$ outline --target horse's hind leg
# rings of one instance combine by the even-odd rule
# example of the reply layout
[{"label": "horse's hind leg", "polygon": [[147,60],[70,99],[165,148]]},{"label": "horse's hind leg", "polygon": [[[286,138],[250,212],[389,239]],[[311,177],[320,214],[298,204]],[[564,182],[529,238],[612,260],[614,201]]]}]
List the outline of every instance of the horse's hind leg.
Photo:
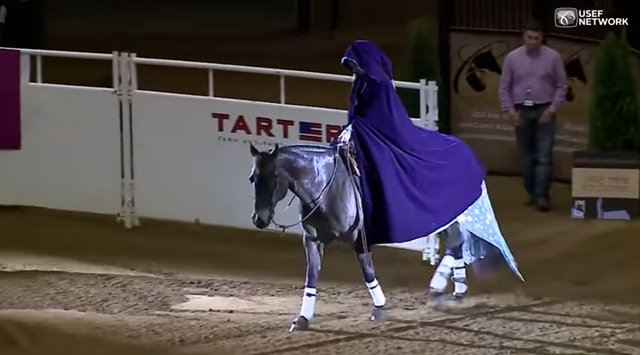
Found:
[{"label": "horse's hind leg", "polygon": [[360,265],[364,281],[372,298],[374,306],[372,311],[371,320],[376,321],[384,320],[385,316],[384,311],[384,307],[386,303],[386,298],[379,282],[376,277],[370,250],[369,248],[365,248],[361,238],[357,238],[354,244],[354,251]]},{"label": "horse's hind leg", "polygon": [[440,237],[442,237],[444,241],[446,251],[444,256],[436,269],[435,273],[430,283],[430,297],[437,300],[444,296],[449,279],[453,273],[453,278],[455,290],[454,294],[466,295],[466,274],[464,262],[462,256],[462,247],[463,239],[459,223],[456,222],[440,233]]},{"label": "horse's hind leg", "polygon": [[453,274],[452,279],[454,286],[453,297],[457,300],[461,300],[465,298],[467,294],[468,288],[467,283],[466,268],[465,263],[463,259],[462,248],[462,244],[461,244],[454,248],[449,251],[454,258]]},{"label": "horse's hind leg", "polygon": [[305,286],[300,313],[291,326],[290,331],[308,330],[309,322],[313,317],[315,312],[315,304],[317,292],[317,284],[322,261],[322,255],[323,243],[312,240],[309,234],[305,232],[303,235],[303,241],[306,263],[306,275]]}]

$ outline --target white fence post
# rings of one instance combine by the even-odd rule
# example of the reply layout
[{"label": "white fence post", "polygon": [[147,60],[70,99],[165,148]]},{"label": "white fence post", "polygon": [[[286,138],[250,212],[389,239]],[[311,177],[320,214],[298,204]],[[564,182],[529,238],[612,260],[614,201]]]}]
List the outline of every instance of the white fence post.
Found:
[{"label": "white fence post", "polygon": [[[208,91],[209,97],[214,97],[214,73],[213,69],[209,69],[208,72]],[[134,61],[134,66],[135,64],[135,59]]]},{"label": "white fence post", "polygon": [[431,129],[437,131],[439,130],[438,123],[439,119],[438,98],[438,89],[437,82],[433,81],[428,81],[427,92],[429,96],[427,102],[429,109],[428,115],[430,124],[431,124]]},{"label": "white fence post", "polygon": [[428,119],[428,113],[427,106],[428,108],[427,95],[427,84],[426,79],[419,79],[419,101],[420,127],[430,129]]},{"label": "white fence post", "polygon": [[280,75],[280,103],[284,105],[285,103],[286,105],[286,88],[285,75]]},{"label": "white fence post", "polygon": [[130,170],[130,178],[128,182],[130,202],[130,208],[129,213],[130,223],[134,226],[140,226],[140,222],[135,207],[135,170],[134,153],[135,155],[134,145],[133,110],[133,95],[138,89],[138,76],[136,60],[137,55],[134,53],[128,53],[127,63],[128,65],[130,82],[128,88],[128,108],[129,112],[128,116],[129,120],[128,128],[129,136]]},{"label": "white fence post", "polygon": [[[420,126],[426,129],[438,131],[437,116],[438,112],[437,103],[437,84],[434,80],[427,83],[426,79],[420,79],[419,84]],[[439,259],[439,239],[436,233],[425,237],[425,245],[422,254],[423,261],[429,261],[431,265],[435,266]]]},{"label": "white fence post", "polygon": [[119,54],[117,51],[113,51],[112,54],[113,58],[112,59],[112,83],[114,91],[114,92],[117,96],[121,95],[120,91],[120,65]]},{"label": "white fence post", "polygon": [[36,78],[36,82],[38,83],[42,83],[43,81],[43,72],[42,74],[43,69],[42,60],[42,56],[40,55],[36,55],[36,74],[37,72]]},{"label": "white fence post", "polygon": [[439,259],[439,239],[437,234],[433,234],[425,238],[425,248],[423,249],[422,258],[423,261],[429,261],[432,266],[436,265]]},{"label": "white fence post", "polygon": [[31,55],[27,53],[21,52],[20,57],[20,61],[21,79],[21,83],[23,84],[27,84],[30,82],[31,72]]},{"label": "white fence post", "polygon": [[133,68],[134,64],[133,56],[129,53],[114,53],[118,71],[115,75],[119,77],[116,92],[119,98],[121,118],[120,116],[121,140],[121,156],[122,160],[121,165],[121,188],[122,202],[121,211],[116,220],[124,222],[125,228],[131,228],[139,225],[139,220],[135,214],[134,207],[133,142],[131,113],[132,115],[132,85],[138,83],[134,76],[137,71]]}]

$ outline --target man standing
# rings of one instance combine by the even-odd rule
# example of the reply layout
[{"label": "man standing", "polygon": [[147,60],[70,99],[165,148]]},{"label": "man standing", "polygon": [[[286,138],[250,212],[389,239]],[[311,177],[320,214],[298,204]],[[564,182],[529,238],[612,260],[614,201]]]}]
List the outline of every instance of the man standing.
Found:
[{"label": "man standing", "polygon": [[521,171],[525,189],[529,197],[527,204],[536,207],[541,211],[547,211],[551,208],[549,192],[553,178],[553,150],[556,127],[556,114],[565,100],[566,90],[566,78],[561,57],[555,50],[543,45],[543,34],[539,23],[531,21],[524,33],[524,45],[514,50],[505,58],[500,87],[500,99],[502,108],[507,112],[511,121],[515,128],[517,145],[521,163]]}]

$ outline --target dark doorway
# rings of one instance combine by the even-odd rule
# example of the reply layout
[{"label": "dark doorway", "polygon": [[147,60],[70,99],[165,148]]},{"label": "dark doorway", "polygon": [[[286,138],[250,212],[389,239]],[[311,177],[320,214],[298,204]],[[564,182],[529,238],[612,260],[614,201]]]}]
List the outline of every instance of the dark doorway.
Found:
[{"label": "dark doorway", "polygon": [[6,24],[4,31],[4,40],[7,47],[21,48],[42,49],[42,0],[8,0]]}]

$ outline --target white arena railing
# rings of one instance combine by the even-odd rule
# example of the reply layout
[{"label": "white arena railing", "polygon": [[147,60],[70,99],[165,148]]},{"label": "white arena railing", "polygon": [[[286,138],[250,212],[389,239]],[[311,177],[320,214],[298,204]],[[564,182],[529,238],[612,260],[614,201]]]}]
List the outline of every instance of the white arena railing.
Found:
[{"label": "white arena railing", "polygon": [[[274,75],[279,77],[280,99],[280,104],[286,104],[286,88],[285,78],[288,77],[351,83],[353,79],[351,76],[312,72],[293,70],[277,69],[245,66],[224,64],[218,64],[199,62],[193,62],[174,60],[143,58],[139,58],[133,57],[134,64],[138,64],[158,66],[187,68],[208,70],[208,80],[209,96],[214,98],[214,71],[221,71],[238,72],[265,75]],[[420,83],[406,82],[396,82],[396,87],[421,90]],[[422,85],[428,87],[425,81]],[[431,85],[435,85],[432,81]]]},{"label": "white arena railing", "polygon": [[[0,152],[0,168],[3,184],[0,193],[0,204],[27,205],[67,210],[114,214],[128,229],[139,224],[138,216],[142,217],[189,221],[243,228],[252,228],[249,219],[253,196],[245,179],[251,164],[246,143],[269,145],[298,143],[303,136],[326,143],[341,125],[346,124],[346,111],[340,110],[287,104],[286,77],[350,83],[352,76],[301,71],[138,57],[134,54],[113,52],[108,54],[19,49],[21,57],[22,150]],[[112,61],[113,86],[109,88],[50,84],[43,82],[43,57],[52,57]],[[138,90],[138,65],[201,69],[208,74],[208,96],[189,95]],[[214,75],[216,71],[227,71],[280,77],[280,103],[259,102],[214,97]],[[420,90],[420,117],[414,119],[415,123],[426,128],[437,130],[437,84],[423,79],[418,83],[397,81],[395,87]],[[422,251],[424,260],[437,261],[438,241],[433,235],[397,247]],[[299,217],[294,206],[289,209],[280,208],[277,213],[280,223],[296,222]]]}]

